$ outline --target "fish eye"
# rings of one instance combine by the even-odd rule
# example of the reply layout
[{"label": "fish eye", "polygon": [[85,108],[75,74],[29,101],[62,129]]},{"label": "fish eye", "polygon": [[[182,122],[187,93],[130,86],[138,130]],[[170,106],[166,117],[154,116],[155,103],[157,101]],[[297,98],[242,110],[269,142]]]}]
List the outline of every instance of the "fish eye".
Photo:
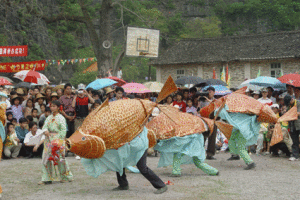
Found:
[{"label": "fish eye", "polygon": [[86,138],[84,137],[82,137],[82,141],[85,141]]}]

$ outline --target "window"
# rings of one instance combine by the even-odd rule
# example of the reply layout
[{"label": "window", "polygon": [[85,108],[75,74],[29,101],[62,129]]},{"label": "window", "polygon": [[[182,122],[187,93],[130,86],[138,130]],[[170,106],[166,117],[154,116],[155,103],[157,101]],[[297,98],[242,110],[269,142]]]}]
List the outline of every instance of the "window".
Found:
[{"label": "window", "polygon": [[271,71],[270,69],[271,77],[277,78],[280,77],[281,71],[281,63],[271,63]]},{"label": "window", "polygon": [[181,78],[181,77],[185,76],[185,71],[182,69],[178,70],[177,71],[177,79]]}]

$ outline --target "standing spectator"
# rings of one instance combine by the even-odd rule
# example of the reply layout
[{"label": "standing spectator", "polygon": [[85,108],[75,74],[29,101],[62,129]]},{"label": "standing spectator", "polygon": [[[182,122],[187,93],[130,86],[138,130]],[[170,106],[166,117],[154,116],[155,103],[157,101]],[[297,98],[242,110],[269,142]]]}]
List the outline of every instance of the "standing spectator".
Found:
[{"label": "standing spectator", "polygon": [[121,87],[117,87],[115,91],[116,93],[116,97],[111,98],[109,101],[110,102],[118,100],[123,99],[124,89]]},{"label": "standing spectator", "polygon": [[119,69],[117,73],[117,78],[122,79],[122,67],[119,67]]},{"label": "standing spectator", "polygon": [[268,98],[268,90],[267,88],[263,88],[261,91],[262,93],[262,97],[257,100],[263,104],[270,106],[273,104],[272,100]]},{"label": "standing spectator", "polygon": [[39,107],[43,104],[46,104],[45,97],[41,94],[40,93],[36,95],[36,100],[35,98],[36,103],[35,101],[35,106],[34,106],[38,111],[38,115],[42,114],[41,113],[41,108]]},{"label": "standing spectator", "polygon": [[300,87],[294,87],[294,93],[295,99],[300,101]]},{"label": "standing spectator", "polygon": [[95,100],[95,101],[91,108],[91,111],[95,109],[96,108],[101,105],[102,102],[99,100]]},{"label": "standing spectator", "polygon": [[37,94],[41,93],[40,92],[39,88],[37,87],[36,86],[33,90],[33,98],[35,98]]},{"label": "standing spectator", "polygon": [[187,100],[189,96],[189,91],[190,90],[186,89],[184,90],[183,91],[183,100],[186,104],[187,102]]},{"label": "standing spectator", "polygon": [[29,131],[31,131],[27,133],[24,140],[24,144],[26,152],[26,154],[29,156],[26,158],[32,158],[35,156],[40,157],[42,156],[43,148],[43,144],[45,137],[46,136],[42,135],[43,133],[41,129],[38,129],[37,124],[36,122],[30,122],[28,126],[29,126]]},{"label": "standing spectator", "polygon": [[38,118],[40,118],[40,116],[41,116],[45,113],[46,109],[46,105],[45,104],[41,104],[43,105],[40,105],[41,114],[37,116],[39,117]]},{"label": "standing spectator", "polygon": [[291,97],[294,97],[294,93],[293,86],[286,84],[286,87],[287,91],[281,94],[280,97],[284,98],[288,93]]},{"label": "standing spectator", "polygon": [[289,158],[290,161],[293,161],[298,160],[299,156],[299,144],[300,126],[300,101],[296,100],[291,96],[290,95],[286,95],[284,98],[284,102],[287,107],[287,110],[289,110],[294,106],[296,106],[297,107],[298,119],[294,121],[290,121],[288,122],[290,131],[290,135],[292,139],[293,143],[292,148],[292,157]]},{"label": "standing spectator", "polygon": [[38,118],[38,110],[35,108],[33,108],[32,111],[33,122],[38,123],[39,119]]},{"label": "standing spectator", "polygon": [[166,102],[165,105],[173,105],[173,97],[171,95],[166,98]]},{"label": "standing spectator", "polygon": [[19,121],[20,126],[15,127],[15,129],[17,136],[19,139],[22,144],[24,140],[27,133],[28,133],[28,128],[27,130],[28,124],[28,120],[22,117]]},{"label": "standing spectator", "polygon": [[17,158],[21,149],[22,145],[23,144],[19,143],[20,141],[17,136],[15,132],[14,125],[12,123],[8,123],[7,126],[7,134],[6,141],[4,147],[4,155],[9,158]]},{"label": "standing spectator", "polygon": [[59,97],[57,93],[55,92],[54,91],[51,95],[51,101],[54,101],[59,99]]},{"label": "standing spectator", "polygon": [[52,90],[50,87],[47,87],[45,90],[45,96],[46,102],[47,104],[51,102],[51,98]]},{"label": "standing spectator", "polygon": [[179,91],[176,95],[176,101],[173,102],[173,106],[178,105],[180,110],[183,112],[186,112],[186,103],[182,101],[183,97],[183,94],[180,92]]},{"label": "standing spectator", "polygon": [[57,92],[59,99],[64,93],[63,89],[59,89],[55,92]]},{"label": "standing spectator", "polygon": [[11,95],[11,99],[12,109],[11,107],[14,116],[17,120],[18,123],[19,121],[19,119],[23,117],[23,109],[21,105],[20,105],[22,98],[17,95],[13,95],[12,97]]},{"label": "standing spectator", "polygon": [[187,102],[186,112],[191,113],[194,115],[197,115],[197,110],[193,105],[192,99],[190,97],[189,99],[188,97]]},{"label": "standing spectator", "polygon": [[215,98],[214,99],[215,92],[215,88],[211,86],[207,88],[208,96],[209,97],[205,97],[204,95],[205,101],[200,101],[199,105],[200,109],[201,109],[206,106],[210,104]]},{"label": "standing spectator", "polygon": [[274,91],[275,90],[271,87],[269,87],[267,88],[268,92],[267,98],[268,96],[269,100],[270,98],[274,105],[276,102],[276,97],[275,99],[272,95]]},{"label": "standing spectator", "polygon": [[105,87],[105,90],[107,97],[109,100],[110,101],[115,101],[111,99],[115,98],[114,97],[114,93],[115,89],[114,91],[111,87],[107,87],[106,89]]},{"label": "standing spectator", "polygon": [[258,91],[254,91],[253,94],[253,98],[257,100],[259,99],[260,92]]},{"label": "standing spectator", "polygon": [[75,108],[72,107],[72,104],[74,97],[75,96],[71,95],[72,91],[72,85],[69,83],[68,83],[64,85],[64,89],[65,93],[64,95],[60,97],[59,101],[62,107],[61,112],[61,113],[66,119],[68,130],[66,136],[68,139],[74,132],[74,126],[75,112]]},{"label": "standing spectator", "polygon": [[27,99],[25,107],[23,110],[24,111],[24,115],[25,119],[29,114],[30,116],[33,108],[34,108],[33,104],[33,100],[31,99]]}]

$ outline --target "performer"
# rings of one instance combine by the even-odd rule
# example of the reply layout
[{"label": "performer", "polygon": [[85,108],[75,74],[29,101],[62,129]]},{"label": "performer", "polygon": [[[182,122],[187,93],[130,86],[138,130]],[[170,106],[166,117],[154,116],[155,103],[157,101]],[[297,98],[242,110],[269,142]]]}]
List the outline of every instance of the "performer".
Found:
[{"label": "performer", "polygon": [[[8,98],[6,94],[2,92],[0,92],[0,121],[1,119],[0,126],[0,160],[1,162],[3,148],[3,144],[6,138],[5,133],[5,129],[4,127],[6,123],[6,110],[7,106],[6,103],[6,99]],[[0,199],[2,196],[2,188],[0,184]]]},{"label": "performer", "polygon": [[[64,142],[66,135],[66,121],[64,117],[59,113],[60,103],[59,101],[52,101],[50,109],[51,109],[52,113],[46,120],[42,129],[45,135],[43,155],[42,158],[43,163],[42,172],[42,180],[37,184],[41,185],[50,184],[54,181],[66,182],[69,181],[69,182],[73,181],[73,176],[70,170],[67,162],[64,157],[64,149],[65,145]],[[55,147],[57,151],[53,151],[54,150]]]},{"label": "performer", "polygon": [[[203,133],[197,133],[188,135],[181,137],[177,137],[177,136],[162,140],[159,141],[154,148],[156,150],[160,152],[160,159],[157,167],[164,167],[168,166],[173,165],[173,168],[171,177],[181,177],[181,171],[180,164],[188,164],[195,163],[196,167],[202,170],[209,175],[217,175],[219,174],[218,170],[212,167],[206,163],[204,163],[206,156],[205,157],[204,138]],[[160,116],[154,121],[152,123],[160,123],[157,121],[163,121],[168,120],[164,114]],[[208,127],[204,121],[202,121],[205,127],[206,132],[209,131]],[[158,116],[158,111],[152,113],[153,116]],[[165,124],[161,124],[161,126],[169,126]],[[174,107],[180,108],[175,105]],[[172,163],[172,159],[169,158],[174,158]],[[151,123],[149,125],[151,128]]]}]

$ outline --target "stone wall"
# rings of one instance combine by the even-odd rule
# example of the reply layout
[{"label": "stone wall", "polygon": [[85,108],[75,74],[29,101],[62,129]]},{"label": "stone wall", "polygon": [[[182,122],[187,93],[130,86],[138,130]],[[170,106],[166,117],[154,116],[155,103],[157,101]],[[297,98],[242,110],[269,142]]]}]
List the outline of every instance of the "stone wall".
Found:
[{"label": "stone wall", "polygon": [[[229,62],[228,65],[229,69],[229,73],[231,77],[231,83],[230,87],[236,87],[238,86],[247,79],[248,79],[248,75],[245,75],[250,72],[250,79],[256,78],[258,73],[259,67],[261,72],[261,76],[271,76],[271,63],[281,63],[281,67],[284,74],[294,73],[296,72],[300,72],[300,59],[291,58],[291,59],[270,60],[256,61],[237,61]],[[185,76],[198,76],[204,79],[208,79],[213,77],[213,67],[216,71],[216,76],[219,80],[221,73],[224,65],[226,71],[226,63],[203,63],[205,64],[200,64],[168,65],[156,66],[159,72],[157,75],[157,80],[164,83],[167,79],[170,74],[175,81],[177,78],[177,69],[185,69]],[[248,72],[246,71],[248,66]]]}]

